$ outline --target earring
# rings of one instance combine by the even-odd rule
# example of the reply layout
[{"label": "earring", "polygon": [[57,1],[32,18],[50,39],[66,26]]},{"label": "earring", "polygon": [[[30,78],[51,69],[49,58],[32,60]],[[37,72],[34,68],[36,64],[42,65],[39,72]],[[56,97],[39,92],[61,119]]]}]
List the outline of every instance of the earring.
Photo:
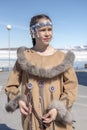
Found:
[{"label": "earring", "polygon": [[31,31],[31,37],[34,38],[35,38],[34,32],[35,33],[33,29],[29,30]]},{"label": "earring", "polygon": [[36,30],[37,36],[39,39],[39,34],[37,28],[34,30]]}]

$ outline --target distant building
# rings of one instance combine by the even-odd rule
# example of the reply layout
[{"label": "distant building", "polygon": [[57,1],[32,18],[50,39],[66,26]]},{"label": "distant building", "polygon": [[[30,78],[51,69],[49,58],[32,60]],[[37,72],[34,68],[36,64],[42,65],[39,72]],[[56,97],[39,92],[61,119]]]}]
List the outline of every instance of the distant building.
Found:
[{"label": "distant building", "polygon": [[[83,68],[84,68],[85,64],[87,64],[87,45],[83,45],[83,47],[81,46],[74,46],[73,48],[59,49],[65,52],[69,51],[70,49],[75,55],[75,62],[74,67],[76,68],[80,68],[78,67]],[[7,48],[4,48],[0,49],[0,71],[5,68],[8,68],[9,64],[9,49]],[[17,48],[11,48],[10,51],[10,67],[12,68],[14,65],[17,58]]]}]

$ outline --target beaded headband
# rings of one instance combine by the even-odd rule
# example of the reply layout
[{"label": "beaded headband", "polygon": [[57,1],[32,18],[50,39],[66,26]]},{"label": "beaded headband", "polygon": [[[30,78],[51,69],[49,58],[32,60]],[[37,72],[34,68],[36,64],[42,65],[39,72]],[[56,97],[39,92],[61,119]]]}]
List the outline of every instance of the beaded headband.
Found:
[{"label": "beaded headband", "polygon": [[36,28],[41,27],[48,26],[52,26],[52,23],[50,22],[45,22],[47,23],[39,22],[41,23],[36,23],[36,24],[31,26],[31,29],[35,30]]}]

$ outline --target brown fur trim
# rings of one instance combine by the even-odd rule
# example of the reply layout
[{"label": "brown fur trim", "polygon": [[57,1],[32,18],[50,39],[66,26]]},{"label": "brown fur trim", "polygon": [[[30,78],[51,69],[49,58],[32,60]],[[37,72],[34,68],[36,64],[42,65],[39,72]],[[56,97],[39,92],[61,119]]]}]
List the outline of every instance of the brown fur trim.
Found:
[{"label": "brown fur trim", "polygon": [[19,100],[21,100],[25,102],[26,104],[27,100],[26,98],[23,94],[22,96],[20,95],[16,96],[14,99],[10,100],[6,105],[5,108],[7,112],[14,112],[19,106]]},{"label": "brown fur trim", "polygon": [[58,114],[56,118],[56,121],[62,122],[61,123],[66,125],[67,124],[72,124],[73,123],[72,114],[65,108],[64,104],[60,101],[55,100],[53,101],[52,102],[48,107],[48,110],[50,110],[54,108],[57,110]]},{"label": "brown fur trim", "polygon": [[58,65],[48,69],[40,68],[39,68],[28,61],[26,60],[26,56],[25,58],[23,51],[24,52],[27,48],[22,47],[18,49],[17,54],[18,58],[18,62],[23,70],[24,70],[30,73],[31,74],[35,75],[36,76],[47,78],[52,78],[66,71],[71,67],[72,67],[75,56],[74,56],[73,52],[70,51],[66,53],[68,54],[65,55],[65,57],[62,63]]}]

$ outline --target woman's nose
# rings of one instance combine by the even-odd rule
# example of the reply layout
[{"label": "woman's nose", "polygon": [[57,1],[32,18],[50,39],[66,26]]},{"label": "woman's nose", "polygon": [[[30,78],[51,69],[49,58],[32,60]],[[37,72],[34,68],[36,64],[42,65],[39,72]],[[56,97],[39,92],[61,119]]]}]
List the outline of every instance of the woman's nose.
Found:
[{"label": "woman's nose", "polygon": [[49,31],[46,31],[45,34],[47,37],[49,35]]}]

